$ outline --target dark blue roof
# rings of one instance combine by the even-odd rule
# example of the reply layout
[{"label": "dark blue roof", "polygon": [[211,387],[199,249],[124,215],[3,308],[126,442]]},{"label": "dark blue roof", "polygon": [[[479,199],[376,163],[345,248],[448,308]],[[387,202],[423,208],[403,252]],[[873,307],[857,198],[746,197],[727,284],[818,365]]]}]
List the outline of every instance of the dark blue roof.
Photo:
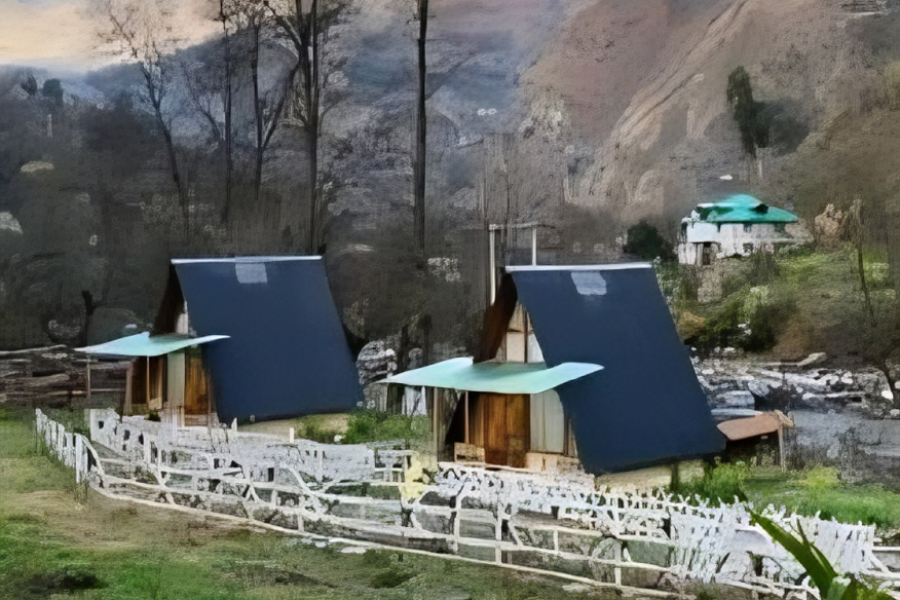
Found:
[{"label": "dark blue roof", "polygon": [[601,373],[562,385],[556,390],[572,422],[580,460],[589,473],[614,472],[713,454],[723,450],[725,440],[716,427],[687,352],[679,337],[652,268],[647,263],[571,268],[561,267],[509,268],[520,302],[526,307],[547,364],[553,366],[566,362],[585,362],[604,365]]},{"label": "dark blue roof", "polygon": [[363,399],[358,376],[328,284],[323,261],[317,257],[249,257],[234,259],[172,260],[188,309],[191,326],[198,335],[221,334],[231,337],[204,348],[204,359],[212,378],[214,399],[220,420],[263,420],[292,417],[304,414],[348,411]]}]

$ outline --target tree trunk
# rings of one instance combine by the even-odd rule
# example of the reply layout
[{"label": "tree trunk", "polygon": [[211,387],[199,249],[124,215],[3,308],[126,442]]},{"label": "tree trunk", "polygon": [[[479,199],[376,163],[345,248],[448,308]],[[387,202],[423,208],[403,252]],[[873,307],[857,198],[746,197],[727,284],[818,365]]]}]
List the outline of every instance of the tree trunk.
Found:
[{"label": "tree trunk", "polygon": [[317,184],[318,166],[318,143],[319,129],[318,115],[314,113],[309,116],[308,137],[308,175],[309,179],[308,204],[309,233],[307,237],[306,254],[311,255],[317,254],[319,245],[318,200],[318,188]]},{"label": "tree trunk", "polygon": [[229,221],[232,198],[233,176],[234,169],[233,152],[232,125],[232,87],[229,75],[229,80],[227,83],[225,105],[225,193],[224,204],[221,217],[222,224],[227,226]]},{"label": "tree trunk", "polygon": [[160,113],[157,113],[157,118],[159,122],[164,138],[170,165],[171,172],[178,196],[183,218],[183,230],[185,242],[190,242],[189,200],[188,195],[180,174],[174,142],[169,128],[165,124]]},{"label": "tree trunk", "polygon": [[257,205],[260,199],[261,182],[264,150],[263,117],[263,109],[259,86],[259,54],[260,32],[259,27],[253,27],[254,35],[251,50],[250,62],[254,104],[254,112],[256,140],[255,149],[254,182],[254,200]]},{"label": "tree trunk", "polygon": [[895,388],[896,382],[892,376],[891,372],[886,360],[877,361],[875,365],[885,376],[892,396],[892,405],[896,408],[900,408],[900,397],[898,397],[898,390]]},{"label": "tree trunk", "polygon": [[862,240],[857,240],[856,247],[857,261],[857,265],[862,292],[863,292],[867,315],[870,322],[870,326],[874,326],[874,310],[871,301],[865,273],[864,268],[864,260],[862,244]]},{"label": "tree trunk", "polygon": [[308,146],[309,153],[308,158],[309,188],[308,196],[309,224],[309,232],[306,251],[308,255],[315,255],[318,249],[320,229],[318,203],[318,150],[320,130],[320,124],[319,101],[321,89],[320,74],[318,0],[311,0],[306,45],[309,50],[308,58],[305,62],[304,93],[306,97]]},{"label": "tree trunk", "polygon": [[223,19],[224,39],[225,80],[224,101],[224,133],[225,155],[225,179],[224,202],[221,214],[221,223],[227,227],[229,218],[232,198],[232,185],[234,165],[233,160],[232,117],[233,82],[233,70],[230,39],[227,29],[227,24],[223,6],[220,4],[220,13]]},{"label": "tree trunk", "polygon": [[102,302],[95,301],[91,292],[87,290],[82,290],[81,293],[85,314],[83,326],[82,330],[79,336],[81,346],[87,346],[88,342],[88,336],[90,324],[96,309],[104,303]]},{"label": "tree trunk", "polygon": [[426,139],[427,129],[426,100],[426,76],[427,72],[426,57],[426,50],[428,15],[428,0],[417,0],[419,16],[418,57],[418,85],[416,127],[416,153],[414,169],[414,234],[415,248],[423,258],[425,254],[425,202],[426,180]]}]

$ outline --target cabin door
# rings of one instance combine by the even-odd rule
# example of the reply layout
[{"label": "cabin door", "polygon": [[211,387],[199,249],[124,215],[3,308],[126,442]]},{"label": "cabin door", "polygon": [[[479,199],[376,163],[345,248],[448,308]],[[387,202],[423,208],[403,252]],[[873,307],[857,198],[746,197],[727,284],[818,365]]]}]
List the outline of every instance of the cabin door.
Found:
[{"label": "cabin door", "polygon": [[523,395],[504,395],[482,394],[480,399],[484,408],[484,424],[485,462],[519,468],[525,468],[525,457],[529,447],[530,417],[528,398]]},{"label": "cabin door", "polygon": [[209,386],[201,355],[197,352],[188,351],[185,356],[185,387],[184,396],[185,414],[194,415],[206,415],[210,409],[209,400]]}]

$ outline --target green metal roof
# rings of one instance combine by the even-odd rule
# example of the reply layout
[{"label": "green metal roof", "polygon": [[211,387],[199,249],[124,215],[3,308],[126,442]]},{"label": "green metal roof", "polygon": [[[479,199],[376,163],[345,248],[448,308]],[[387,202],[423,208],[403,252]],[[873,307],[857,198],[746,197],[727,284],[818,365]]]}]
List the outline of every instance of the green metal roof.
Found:
[{"label": "green metal roof", "polygon": [[798,221],[798,217],[789,211],[769,206],[752,196],[744,194],[739,194],[728,197],[724,200],[713,203],[706,203],[698,205],[697,210],[702,221],[713,223],[786,223]]},{"label": "green metal roof", "polygon": [[471,356],[447,360],[436,364],[398,374],[383,380],[383,383],[391,383],[419,387],[430,387],[502,394],[537,394],[554,388],[565,383],[601,370],[603,367],[595,364],[571,362],[548,368],[545,363],[487,362],[474,364]]},{"label": "green metal roof", "polygon": [[92,355],[131,357],[158,356],[178,351],[188,347],[207,343],[230,337],[223,335],[212,335],[194,338],[181,334],[167,334],[152,336],[147,332],[125,337],[101,344],[75,349],[77,351]]}]

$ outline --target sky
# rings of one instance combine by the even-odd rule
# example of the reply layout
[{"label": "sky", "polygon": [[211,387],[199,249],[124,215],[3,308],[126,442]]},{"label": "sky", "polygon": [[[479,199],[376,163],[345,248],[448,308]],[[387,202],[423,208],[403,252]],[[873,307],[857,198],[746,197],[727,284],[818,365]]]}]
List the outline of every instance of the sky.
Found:
[{"label": "sky", "polygon": [[[91,0],[0,0],[0,64],[10,64],[54,69],[83,70],[113,62],[114,58],[107,53],[96,50],[98,32],[105,23],[91,14]],[[199,7],[204,0],[181,0],[177,2],[177,14],[173,20],[177,27],[178,37],[195,42],[213,33],[216,27],[200,15]]]}]

